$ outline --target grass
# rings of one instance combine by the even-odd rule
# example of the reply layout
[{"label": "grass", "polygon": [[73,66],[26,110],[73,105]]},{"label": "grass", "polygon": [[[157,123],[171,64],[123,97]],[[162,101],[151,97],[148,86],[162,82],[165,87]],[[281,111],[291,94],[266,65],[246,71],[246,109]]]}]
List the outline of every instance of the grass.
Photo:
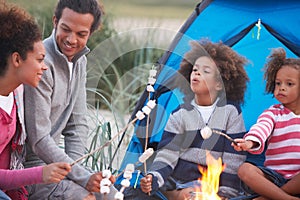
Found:
[{"label": "grass", "polygon": [[110,13],[111,12],[114,16],[119,17],[132,17],[155,18],[171,18],[186,19],[192,12],[196,5],[198,1],[194,0],[163,0],[165,1],[157,0],[145,0],[141,1],[135,0],[122,0],[121,5],[119,0],[102,0],[105,7],[106,12]]},{"label": "grass", "polygon": [[[163,0],[165,1],[157,0],[101,0],[104,6],[105,12],[113,15],[116,17],[133,17],[156,18],[173,18],[186,19],[192,12],[195,7],[199,1],[195,0]],[[38,10],[42,9],[46,7],[48,8],[50,7],[54,8],[55,5],[58,0],[7,0],[7,2],[14,3],[20,5],[26,9],[31,9]]]}]

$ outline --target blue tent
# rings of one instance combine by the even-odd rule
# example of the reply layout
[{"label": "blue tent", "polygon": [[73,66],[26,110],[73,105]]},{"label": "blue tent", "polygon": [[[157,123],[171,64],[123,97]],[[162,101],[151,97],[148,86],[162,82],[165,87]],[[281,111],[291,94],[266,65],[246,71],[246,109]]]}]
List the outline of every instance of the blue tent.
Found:
[{"label": "blue tent", "polygon": [[[300,54],[300,19],[299,15],[300,11],[300,1],[290,0],[283,1],[275,0],[254,0],[250,1],[230,0],[204,0],[195,7],[195,9],[183,25],[169,48],[158,62],[159,73],[157,76],[157,80],[154,86],[156,92],[150,97],[157,100],[157,107],[150,113],[150,117],[148,146],[155,149],[160,139],[169,115],[182,101],[183,96],[174,84],[174,76],[185,53],[190,49],[189,40],[198,40],[202,38],[208,38],[213,41],[221,41],[230,46],[240,54],[248,58],[251,62],[246,68],[248,74],[250,78],[245,98],[245,103],[242,108],[244,120],[248,130],[255,122],[259,114],[265,109],[277,101],[270,95],[266,95],[264,90],[265,86],[262,70],[267,57],[270,53],[272,48],[283,47],[286,51],[288,57],[298,57]],[[128,147],[121,169],[125,167],[127,163],[135,163],[140,155],[144,152],[146,124],[146,119],[135,123],[135,132]],[[135,113],[143,107],[148,101],[148,93],[146,90],[138,102],[135,110],[132,114],[132,118],[135,118]],[[261,164],[261,160],[256,161]]]}]

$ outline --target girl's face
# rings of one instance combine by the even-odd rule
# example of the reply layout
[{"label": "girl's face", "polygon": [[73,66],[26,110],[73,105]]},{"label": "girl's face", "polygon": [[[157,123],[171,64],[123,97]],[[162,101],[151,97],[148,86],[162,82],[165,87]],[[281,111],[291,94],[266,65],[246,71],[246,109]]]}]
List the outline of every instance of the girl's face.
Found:
[{"label": "girl's face", "polygon": [[206,56],[202,56],[197,59],[193,67],[192,74],[191,72],[190,79],[190,85],[192,90],[195,94],[197,96],[202,96],[213,98],[212,101],[217,97],[218,93],[222,88],[222,85],[219,78],[218,79],[219,74],[218,69],[214,61],[210,58]]},{"label": "girl's face", "polygon": [[34,47],[33,51],[29,51],[27,54],[27,58],[24,60],[21,59],[18,66],[17,71],[17,76],[20,82],[31,86],[36,87],[41,79],[44,70],[48,69],[44,62],[45,53],[45,49],[43,44],[42,41],[40,41],[34,43]]},{"label": "girl's face", "polygon": [[292,67],[288,66],[284,66],[280,69],[279,69],[276,75],[275,84],[274,95],[276,99],[280,102],[286,107],[293,111],[293,108],[298,105],[299,107],[300,99],[300,71]]}]

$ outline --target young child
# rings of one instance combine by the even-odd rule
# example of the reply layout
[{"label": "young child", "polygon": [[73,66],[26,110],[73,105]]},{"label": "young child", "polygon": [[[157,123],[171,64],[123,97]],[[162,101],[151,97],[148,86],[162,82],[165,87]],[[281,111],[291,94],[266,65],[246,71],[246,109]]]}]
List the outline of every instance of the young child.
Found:
[{"label": "young child", "polygon": [[4,190],[0,192],[0,199],[27,199],[27,192],[23,186],[38,183],[56,183],[63,179],[71,170],[71,166],[67,163],[60,162],[33,168],[23,169],[23,163],[25,156],[25,142],[26,136],[24,124],[23,93],[23,87],[22,83],[35,87],[37,86],[44,70],[48,69],[44,63],[45,49],[41,39],[41,33],[38,26],[33,18],[27,14],[24,10],[16,6],[10,5],[0,1],[0,98],[0,190]]},{"label": "young child", "polygon": [[197,180],[202,177],[198,167],[207,167],[206,156],[207,150],[216,159],[221,158],[226,167],[222,173],[220,179],[219,195],[226,197],[230,197],[237,196],[240,190],[239,181],[237,174],[238,167],[245,161],[246,155],[243,153],[236,153],[231,146],[231,142],[221,135],[213,134],[210,138],[204,139],[199,132],[206,126],[223,132],[234,138],[244,135],[245,131],[244,123],[239,105],[243,103],[248,77],[244,69],[247,60],[222,43],[213,43],[207,40],[203,40],[199,42],[191,41],[192,49],[185,56],[181,63],[179,73],[183,78],[179,85],[183,92],[189,90],[186,94],[185,103],[177,109],[170,115],[161,140],[158,147],[158,151],[153,163],[150,168],[147,176],[141,179],[141,190],[146,193],[157,190],[161,188],[168,199],[177,200],[188,199],[190,192],[195,191],[195,187],[199,188]]},{"label": "young child", "polygon": [[254,154],[261,154],[267,144],[266,159],[264,163],[264,167],[258,167],[250,163],[245,163],[238,169],[238,174],[242,181],[255,192],[261,196],[256,199],[276,199],[280,200],[295,199],[300,199],[291,195],[300,194],[300,158],[300,145],[299,141],[300,137],[300,59],[286,58],[286,54],[283,48],[278,48],[273,50],[265,67],[266,92],[274,94],[274,97],[282,104],[273,105],[262,113],[259,117],[256,124],[252,126],[248,133],[241,139],[234,140],[239,143],[233,147],[238,151],[247,151]]}]

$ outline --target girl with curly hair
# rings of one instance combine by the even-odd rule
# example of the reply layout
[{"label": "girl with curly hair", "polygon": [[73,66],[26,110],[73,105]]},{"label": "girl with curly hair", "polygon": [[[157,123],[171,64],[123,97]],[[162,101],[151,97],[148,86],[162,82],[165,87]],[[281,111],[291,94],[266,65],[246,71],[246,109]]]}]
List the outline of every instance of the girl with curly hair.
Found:
[{"label": "girl with curly hair", "polygon": [[285,199],[300,199],[291,195],[300,195],[299,187],[300,183],[300,164],[299,160],[300,156],[300,145],[299,141],[300,137],[300,59],[292,58],[286,58],[286,53],[283,48],[278,48],[273,50],[265,67],[266,93],[272,93],[276,99],[281,103],[273,105],[262,113],[259,117],[256,124],[252,126],[249,132],[245,135],[243,139],[236,139],[237,144],[233,147],[238,151],[247,151],[253,154],[259,154],[263,152],[265,146],[267,146],[266,155],[264,166],[260,167],[254,165],[246,162],[238,169],[238,174],[242,181],[256,193],[258,194],[256,199],[276,199],[280,200]]},{"label": "girl with curly hair", "polygon": [[229,140],[217,134],[213,134],[207,139],[199,133],[207,126],[214,130],[222,131],[234,138],[243,136],[245,132],[245,128],[240,106],[244,101],[244,95],[248,81],[248,77],[244,67],[247,62],[247,59],[239,55],[232,49],[221,42],[217,43],[213,43],[209,40],[191,41],[192,49],[186,53],[183,60],[180,65],[178,80],[179,87],[186,95],[185,102],[172,112],[169,118],[159,145],[157,154],[147,176],[141,179],[141,189],[145,193],[161,189],[168,199],[177,200],[188,199],[190,193],[195,191],[201,184],[198,180],[202,176],[199,170],[199,166],[203,168],[207,167],[206,153],[208,150],[215,159],[221,158],[226,165],[225,169],[221,174],[220,179],[219,196],[225,199],[237,196],[241,190],[237,173],[237,169],[246,160],[246,154],[234,151]]}]

